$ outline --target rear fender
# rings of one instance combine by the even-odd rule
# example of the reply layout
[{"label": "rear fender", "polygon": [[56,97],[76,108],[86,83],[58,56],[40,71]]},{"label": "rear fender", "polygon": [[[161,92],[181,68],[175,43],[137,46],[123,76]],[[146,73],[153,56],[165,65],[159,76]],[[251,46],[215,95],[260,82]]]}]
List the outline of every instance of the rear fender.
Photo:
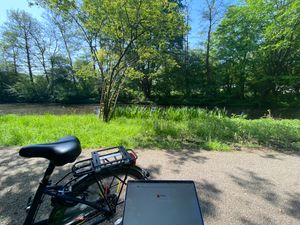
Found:
[{"label": "rear fender", "polygon": [[148,180],[150,176],[150,172],[146,170],[141,168],[141,167],[134,165],[136,166],[131,166],[130,169],[141,176],[142,177],[144,178],[142,179]]}]

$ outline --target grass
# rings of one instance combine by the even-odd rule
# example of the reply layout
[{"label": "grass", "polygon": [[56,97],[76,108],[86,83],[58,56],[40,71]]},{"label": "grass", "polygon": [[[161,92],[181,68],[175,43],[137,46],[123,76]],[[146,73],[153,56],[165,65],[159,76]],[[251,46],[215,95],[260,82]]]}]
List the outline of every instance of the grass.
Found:
[{"label": "grass", "polygon": [[83,148],[93,148],[117,145],[124,145],[128,147],[139,148],[176,149],[187,148],[199,149],[204,148],[210,150],[229,151],[235,146],[267,146],[275,147],[282,150],[300,150],[300,120],[277,120],[270,118],[264,118],[253,120],[248,120],[243,117],[227,117],[224,112],[218,110],[214,111],[209,111],[201,109],[189,108],[168,108],[164,109],[135,107],[124,107],[118,108],[112,121],[108,123],[104,123],[98,119],[95,115],[65,115],[61,116],[51,115],[29,115],[25,116],[11,115],[4,115],[0,116],[0,145],[5,146],[21,146],[29,144],[55,141],[59,138],[66,135],[74,135],[80,138]]}]

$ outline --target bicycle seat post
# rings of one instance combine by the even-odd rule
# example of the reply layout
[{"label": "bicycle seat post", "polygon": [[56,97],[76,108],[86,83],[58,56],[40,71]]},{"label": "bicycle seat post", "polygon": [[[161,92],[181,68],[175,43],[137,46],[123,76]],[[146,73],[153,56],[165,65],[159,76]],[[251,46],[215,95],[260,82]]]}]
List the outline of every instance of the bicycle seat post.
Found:
[{"label": "bicycle seat post", "polygon": [[47,185],[48,185],[49,179],[54,170],[55,166],[52,162],[50,162],[44,174],[43,179],[42,179],[36,192],[32,203],[31,205],[25,221],[24,224],[25,225],[30,225],[34,223],[34,220],[38,209],[40,204],[41,204],[41,200],[44,194],[44,190]]},{"label": "bicycle seat post", "polygon": [[45,183],[47,186],[50,177],[54,170],[55,166],[52,162],[49,162],[49,164],[44,174],[44,176],[41,182],[41,183]]}]

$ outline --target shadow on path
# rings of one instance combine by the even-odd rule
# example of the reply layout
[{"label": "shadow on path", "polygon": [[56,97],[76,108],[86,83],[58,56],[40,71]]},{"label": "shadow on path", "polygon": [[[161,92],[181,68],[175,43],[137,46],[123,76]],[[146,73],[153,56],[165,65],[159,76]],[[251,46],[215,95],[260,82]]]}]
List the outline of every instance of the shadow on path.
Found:
[{"label": "shadow on path", "polygon": [[204,163],[208,160],[210,159],[205,156],[201,155],[200,154],[200,150],[195,151],[184,149],[186,150],[176,151],[166,151],[170,162],[171,163],[175,165],[175,169],[172,169],[172,172],[177,173],[179,173],[181,169],[181,166],[191,163],[191,162],[203,164]]},{"label": "shadow on path", "polygon": [[[23,223],[26,214],[25,210],[28,198],[35,193],[39,183],[48,164],[48,161],[43,159],[29,159],[23,158],[18,155],[18,151],[8,150],[1,150],[0,169],[1,173],[0,182],[0,220],[6,224],[14,224],[18,225]],[[63,167],[56,167],[51,178],[53,182],[57,181],[64,174],[69,170],[69,166],[67,165]],[[38,218],[45,218],[50,212],[49,207],[50,199],[46,197],[44,200],[38,215]]]},{"label": "shadow on path", "polygon": [[217,205],[218,205],[221,198],[222,191],[214,184],[209,182],[205,180],[204,180],[200,182],[195,182],[195,184],[197,191],[199,199],[200,199],[201,209],[204,217],[217,217],[217,210],[218,212]]},{"label": "shadow on path", "polygon": [[287,214],[297,219],[299,219],[299,224],[300,222],[300,191],[299,189],[299,193],[288,194],[289,198],[287,204],[284,209]]},{"label": "shadow on path", "polygon": [[238,175],[229,175],[233,181],[233,182],[237,184],[249,193],[259,196],[263,198],[269,202],[273,204],[278,204],[279,200],[279,197],[274,190],[275,184],[274,184],[270,181],[269,180],[264,178],[256,173],[250,170],[246,170],[241,168],[238,169],[242,172],[242,175],[236,176]]},{"label": "shadow on path", "polygon": [[[278,193],[278,189],[274,183],[267,179],[250,170],[239,168],[242,174],[236,175],[229,175],[233,182],[239,186],[245,191],[258,197],[267,202],[277,209],[281,212],[290,216],[296,219],[300,219],[300,192],[288,193],[282,193]],[[261,211],[262,214],[260,219],[261,223],[255,222],[248,218],[242,217],[240,219],[243,224],[249,225],[253,225],[274,224],[274,218],[270,218],[268,215]],[[258,215],[255,216],[258,217]]]}]

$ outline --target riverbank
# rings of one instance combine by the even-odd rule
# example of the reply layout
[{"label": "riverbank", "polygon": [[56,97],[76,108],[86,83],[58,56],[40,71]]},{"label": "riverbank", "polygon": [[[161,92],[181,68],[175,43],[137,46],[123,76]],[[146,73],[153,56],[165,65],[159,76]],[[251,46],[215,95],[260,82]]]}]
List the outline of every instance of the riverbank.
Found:
[{"label": "riverbank", "polygon": [[[10,103],[0,104],[0,115],[14,114],[21,115],[45,115],[43,114],[59,115],[69,114],[75,115],[94,114],[96,115],[99,111],[99,103],[89,104],[70,104],[48,103]],[[300,107],[270,107],[266,106],[256,107],[249,105],[244,105],[239,105],[223,107],[219,107],[227,116],[238,115],[246,116],[250,119],[257,119],[263,117],[270,116],[277,119],[300,119]],[[139,108],[148,107],[159,109],[167,109],[171,106],[154,105],[144,104],[121,104],[117,106],[120,108],[124,107],[127,108]],[[195,108],[201,110],[216,110],[217,108],[212,106],[192,107],[191,106],[187,108]],[[179,109],[184,107],[182,106],[170,107],[173,108]]]},{"label": "riverbank", "polygon": [[116,111],[115,118],[108,123],[104,123],[95,115],[4,115],[0,116],[0,145],[5,146],[21,146],[34,143],[52,142],[66,135],[75,135],[80,139],[83,147],[88,148],[93,148],[117,145],[123,145],[128,147],[137,148],[178,149],[184,148],[226,151],[243,147],[269,146],[283,150],[300,150],[300,120],[276,120],[272,118],[264,118],[252,120],[248,120],[242,117],[228,117],[223,113],[219,111],[210,111],[188,108],[160,110],[156,110],[136,108],[121,108]]}]

